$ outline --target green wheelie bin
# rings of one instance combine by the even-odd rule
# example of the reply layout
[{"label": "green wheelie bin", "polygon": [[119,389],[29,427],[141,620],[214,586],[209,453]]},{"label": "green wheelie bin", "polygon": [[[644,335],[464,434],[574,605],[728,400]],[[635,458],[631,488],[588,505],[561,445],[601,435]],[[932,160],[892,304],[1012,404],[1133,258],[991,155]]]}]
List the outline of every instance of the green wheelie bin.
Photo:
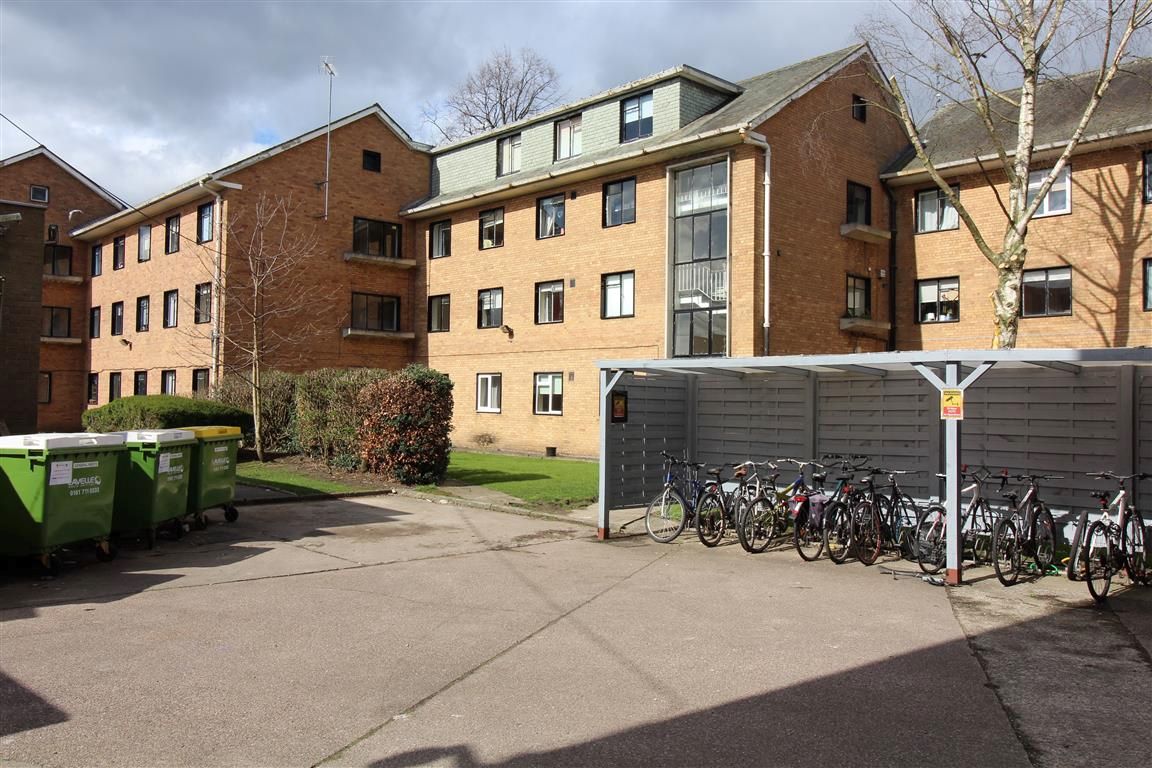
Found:
[{"label": "green wheelie bin", "polygon": [[206,526],[205,510],[221,506],[228,522],[234,522],[238,517],[238,511],[234,505],[237,453],[242,437],[239,427],[223,426],[199,426],[185,428],[195,435],[196,441],[192,457],[190,484],[186,512],[193,520],[196,527],[202,528]]},{"label": "green wheelie bin", "polygon": [[123,452],[124,436],[113,434],[73,433],[43,433],[0,437],[0,556],[38,556],[46,570],[54,574],[58,568],[57,551],[62,547],[88,541],[96,542],[98,559],[110,561],[116,554],[110,537],[119,461]]},{"label": "green wheelie bin", "polygon": [[174,429],[123,432],[126,450],[119,465],[112,529],[116,535],[142,533],[149,549],[154,547],[158,526],[170,523],[174,538],[180,538],[184,531],[183,517],[186,513],[193,454],[196,438],[192,431]]}]

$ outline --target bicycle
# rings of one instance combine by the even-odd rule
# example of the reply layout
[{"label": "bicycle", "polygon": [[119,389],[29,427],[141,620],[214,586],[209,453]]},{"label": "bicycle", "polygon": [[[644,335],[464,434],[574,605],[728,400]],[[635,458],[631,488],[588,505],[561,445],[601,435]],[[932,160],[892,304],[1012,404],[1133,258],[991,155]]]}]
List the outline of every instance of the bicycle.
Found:
[{"label": "bicycle", "polygon": [[[962,554],[970,537],[973,541],[973,560],[979,560],[975,540],[979,537],[991,537],[995,524],[995,516],[983,493],[983,485],[992,474],[987,468],[982,467],[975,471],[969,472],[966,466],[960,470],[961,479],[970,479],[973,483],[961,489],[961,493],[973,493],[960,518],[960,550]],[[918,518],[913,539],[916,559],[921,570],[927,574],[936,574],[946,563],[947,539],[946,511],[943,504],[935,503],[928,506]],[[945,479],[947,475],[937,474],[938,478]]]},{"label": "bicycle", "polygon": [[[700,501],[698,506],[696,532],[701,543],[708,547],[718,546],[728,528],[737,527],[745,506],[760,493],[760,482],[756,470],[758,464],[749,460],[741,463],[710,469],[707,473],[715,477],[715,485]],[[733,468],[733,479],[737,486],[731,490],[725,489],[721,474],[725,468]]]},{"label": "bicycle", "polygon": [[822,547],[832,561],[838,564],[845,562],[852,547],[852,528],[851,511],[855,506],[860,493],[852,482],[856,473],[864,469],[863,465],[869,457],[861,455],[828,455],[823,458],[837,461],[841,472],[836,478],[837,484],[831,495],[827,497],[823,507],[823,514],[820,518],[820,533]]},{"label": "bicycle", "polygon": [[[1086,581],[1090,593],[1098,604],[1106,599],[1114,574],[1124,571],[1132,584],[1147,583],[1149,578],[1149,548],[1145,540],[1145,527],[1139,512],[1128,504],[1128,492],[1125,486],[1127,480],[1141,481],[1152,476],[1149,472],[1122,476],[1109,471],[1085,474],[1102,480],[1111,479],[1118,481],[1118,491],[1111,501],[1109,492],[1093,492],[1093,496],[1100,500],[1102,516],[1084,529],[1087,519],[1087,510],[1081,514],[1073,540],[1067,574],[1069,579]],[[1112,509],[1117,511],[1117,521],[1112,520]]]},{"label": "bicycle", "polygon": [[698,503],[709,489],[708,484],[699,481],[699,471],[705,464],[680,459],[661,450],[664,461],[664,488],[649,504],[645,513],[645,528],[650,538],[660,543],[669,543],[676,539],[689,524],[693,524]]},{"label": "bicycle", "polygon": [[1063,479],[1060,475],[1014,475],[1014,479],[1028,481],[1028,489],[1018,503],[1019,494],[1013,491],[1003,491],[1009,477],[1005,471],[1001,484],[1001,493],[1013,506],[1010,512],[1002,517],[995,526],[993,538],[993,564],[998,579],[1005,586],[1016,584],[1023,569],[1023,555],[1031,557],[1038,571],[1043,574],[1053,562],[1055,543],[1055,525],[1049,509],[1038,497],[1040,480]]},{"label": "bicycle", "polygon": [[[762,553],[773,540],[787,533],[788,517],[785,507],[785,502],[789,489],[779,490],[775,485],[780,473],[775,471],[768,476],[767,491],[762,487],[761,492],[748,504],[736,526],[738,538],[742,548],[749,553]],[[771,462],[765,462],[766,467],[777,471],[777,466]]]},{"label": "bicycle", "polygon": [[[920,512],[914,500],[899,488],[898,475],[909,473],[905,470],[897,470],[874,468],[867,470],[866,476],[862,481],[864,488],[852,511],[851,517],[852,527],[851,537],[858,558],[865,566],[874,564],[884,549],[898,549],[902,553],[911,552],[912,548],[909,542]],[[890,496],[876,491],[873,479],[875,475],[887,475],[890,483]]]}]

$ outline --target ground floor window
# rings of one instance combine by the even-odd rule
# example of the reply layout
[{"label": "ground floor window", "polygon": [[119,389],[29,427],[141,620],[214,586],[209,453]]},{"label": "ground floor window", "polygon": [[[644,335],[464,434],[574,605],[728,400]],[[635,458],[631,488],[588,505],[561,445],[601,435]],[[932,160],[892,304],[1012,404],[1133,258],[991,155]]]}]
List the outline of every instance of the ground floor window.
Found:
[{"label": "ground floor window", "polygon": [[52,376],[51,372],[39,372],[38,395],[38,403],[43,404],[51,403],[52,397]]},{"label": "ground floor window", "polygon": [[1071,270],[1067,267],[1030,270],[1023,271],[1022,316],[1027,317],[1072,315],[1071,284]]},{"label": "ground floor window", "polygon": [[147,382],[148,376],[146,371],[135,371],[133,379],[133,396],[143,396],[148,394],[147,389]]},{"label": "ground floor window", "polygon": [[176,370],[163,370],[161,373],[161,393],[167,395],[176,395]]},{"label": "ground floor window", "polygon": [[109,401],[115,400],[121,398],[121,378],[122,376],[120,372],[113,372],[109,374]]},{"label": "ground floor window", "polygon": [[99,374],[93,372],[88,374],[87,387],[87,399],[88,403],[97,403],[99,396]]},{"label": "ground floor window", "polygon": [[853,318],[871,318],[871,279],[848,274],[846,288],[846,317]]},{"label": "ground floor window", "polygon": [[1152,258],[1148,258],[1143,260],[1143,274],[1144,278],[1143,291],[1143,309],[1146,311],[1152,311]]},{"label": "ground floor window", "polygon": [[535,400],[534,413],[544,415],[563,415],[563,373],[537,373],[535,377]]},{"label": "ground floor window", "polygon": [[193,393],[207,393],[209,389],[209,369],[205,368],[194,369],[192,373],[192,389]]},{"label": "ground floor window", "polygon": [[498,373],[477,374],[477,395],[476,408],[477,412],[496,413],[501,412],[501,403],[502,375]]},{"label": "ground floor window", "polygon": [[398,330],[399,312],[399,301],[398,297],[359,293],[352,293],[351,327],[358,330],[381,331],[394,331]]},{"label": "ground floor window", "polygon": [[959,321],[959,277],[952,277],[917,281],[917,320],[921,323]]}]

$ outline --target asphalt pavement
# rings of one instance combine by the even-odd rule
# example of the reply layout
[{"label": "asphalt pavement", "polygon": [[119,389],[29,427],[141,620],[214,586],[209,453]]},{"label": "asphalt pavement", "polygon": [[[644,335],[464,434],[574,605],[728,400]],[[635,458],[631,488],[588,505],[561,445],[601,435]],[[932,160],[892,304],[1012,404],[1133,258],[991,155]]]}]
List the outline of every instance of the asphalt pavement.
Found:
[{"label": "asphalt pavement", "polygon": [[1152,589],[1119,589],[1106,609],[1094,608],[1084,586],[1051,577],[1005,589],[978,569],[967,587],[941,588],[923,582],[908,563],[803,563],[790,548],[749,556],[733,542],[709,551],[689,537],[664,546],[637,535],[599,542],[585,523],[517,515],[448,500],[389,495],[244,507],[236,524],[220,523],[149,550],[129,542],[111,564],[77,551],[56,580],[40,581],[32,568],[11,567],[0,575],[0,763],[40,766],[829,766],[1146,766],[1152,676]]}]

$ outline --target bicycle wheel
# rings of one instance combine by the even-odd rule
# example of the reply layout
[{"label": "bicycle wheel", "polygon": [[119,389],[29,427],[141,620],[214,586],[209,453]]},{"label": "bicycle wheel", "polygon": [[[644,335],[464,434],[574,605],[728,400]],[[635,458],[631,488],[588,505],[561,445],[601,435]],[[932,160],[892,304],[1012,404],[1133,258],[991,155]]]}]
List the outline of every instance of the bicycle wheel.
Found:
[{"label": "bicycle wheel", "polygon": [[1127,573],[1129,579],[1132,583],[1141,584],[1147,583],[1149,578],[1148,548],[1146,540],[1144,524],[1139,512],[1134,509],[1129,509],[1121,530],[1121,548],[1124,554]]},{"label": "bicycle wheel", "polygon": [[760,553],[765,550],[771,541],[774,528],[774,510],[769,500],[763,496],[759,496],[743,509],[742,517],[737,526],[738,539],[743,549],[750,553]]},{"label": "bicycle wheel", "polygon": [[1019,529],[1012,517],[1005,517],[998,522],[993,535],[992,559],[997,578],[1005,586],[1012,586],[1018,581],[1021,565],[1021,557],[1019,535]]},{"label": "bicycle wheel", "polygon": [[829,557],[834,563],[841,564],[847,560],[852,550],[853,535],[852,514],[851,510],[842,502],[835,502],[826,506],[824,512],[823,541],[824,548],[827,552]]},{"label": "bicycle wheel", "polygon": [[1081,556],[1083,550],[1082,543],[1088,527],[1088,511],[1081,511],[1070,545],[1069,557],[1066,572],[1067,578],[1072,581],[1083,580],[1084,576],[1083,567]]},{"label": "bicycle wheel", "polygon": [[1033,556],[1041,575],[1045,575],[1048,568],[1052,565],[1055,555],[1055,526],[1053,518],[1047,507],[1040,504],[1033,517],[1033,529],[1031,536]]},{"label": "bicycle wheel", "polygon": [[707,493],[700,499],[697,510],[697,524],[696,531],[699,539],[706,547],[715,547],[721,540],[724,534],[726,521],[724,503],[717,493]]},{"label": "bicycle wheel", "polygon": [[898,547],[902,558],[911,561],[917,561],[916,531],[920,516],[922,512],[912,499],[904,494],[900,494],[895,504],[894,525],[895,525],[894,542]]},{"label": "bicycle wheel", "polygon": [[687,518],[687,506],[679,492],[671,488],[666,488],[649,503],[645,516],[645,528],[649,536],[655,541],[662,543],[668,543],[676,539],[684,529]]},{"label": "bicycle wheel", "polygon": [[802,559],[810,562],[819,558],[824,547],[824,543],[820,527],[810,514],[809,504],[805,502],[796,516],[793,535],[794,545]]},{"label": "bicycle wheel", "polygon": [[852,533],[856,554],[861,563],[868,565],[874,564],[878,558],[883,544],[883,523],[881,508],[881,504],[865,500],[856,507],[852,516],[854,527]]},{"label": "bicycle wheel", "polygon": [[1081,558],[1085,571],[1085,578],[1090,594],[1099,603],[1106,599],[1110,586],[1113,569],[1112,555],[1107,527],[1102,521],[1096,521],[1088,529],[1084,543]]},{"label": "bicycle wheel", "polygon": [[936,574],[946,563],[946,509],[939,505],[931,505],[922,513],[916,525],[914,540],[916,559],[921,570],[927,574]]}]

